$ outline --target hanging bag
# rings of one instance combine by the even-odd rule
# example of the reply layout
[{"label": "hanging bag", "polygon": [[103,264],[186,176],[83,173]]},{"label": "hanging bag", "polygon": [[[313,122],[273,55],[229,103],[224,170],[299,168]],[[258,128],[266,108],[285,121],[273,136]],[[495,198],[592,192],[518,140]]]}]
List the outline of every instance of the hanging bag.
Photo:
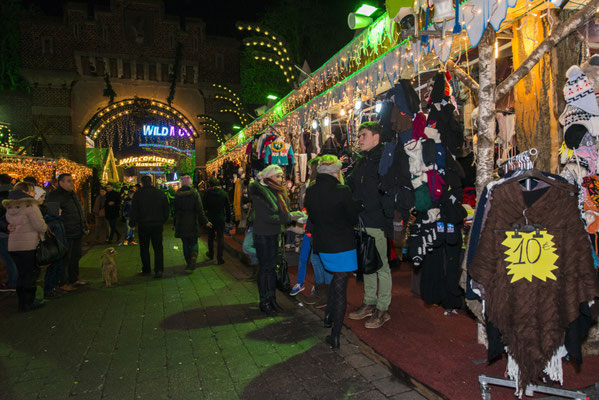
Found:
[{"label": "hanging bag", "polygon": [[356,231],[358,267],[358,272],[365,274],[371,274],[377,272],[383,265],[380,254],[376,248],[375,238],[368,234],[361,218],[359,218],[359,227]]},{"label": "hanging bag", "polygon": [[54,234],[49,228],[36,247],[36,262],[38,266],[45,267],[63,259],[67,255],[68,249]]},{"label": "hanging bag", "polygon": [[288,272],[288,266],[285,257],[285,253],[284,246],[279,246],[279,251],[277,259],[277,264],[275,267],[276,280],[278,289],[284,292],[290,292],[291,288],[290,280]]}]

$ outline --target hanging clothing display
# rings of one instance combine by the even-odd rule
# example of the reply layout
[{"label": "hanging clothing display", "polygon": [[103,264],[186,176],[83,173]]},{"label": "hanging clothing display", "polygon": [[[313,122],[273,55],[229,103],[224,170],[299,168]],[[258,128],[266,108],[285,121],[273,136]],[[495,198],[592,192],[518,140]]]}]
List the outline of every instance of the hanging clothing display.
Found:
[{"label": "hanging clothing display", "polygon": [[265,164],[269,165],[274,164],[284,166],[294,164],[295,160],[292,146],[288,143],[281,137],[277,137],[269,144],[268,144],[265,150],[265,157],[264,155]]},{"label": "hanging clothing display", "polygon": [[[486,313],[489,322],[499,330],[502,342],[518,367],[518,387],[522,389],[532,382],[537,382],[547,363],[564,343],[564,335],[568,326],[578,318],[580,305],[599,295],[599,284],[593,270],[593,260],[588,247],[582,244],[589,241],[579,216],[575,186],[545,177],[538,173],[536,190],[525,191],[516,177],[495,185],[492,193],[493,205],[488,212],[475,254],[469,269],[470,276],[483,287]],[[555,210],[560,210],[559,218],[555,214]]]}]

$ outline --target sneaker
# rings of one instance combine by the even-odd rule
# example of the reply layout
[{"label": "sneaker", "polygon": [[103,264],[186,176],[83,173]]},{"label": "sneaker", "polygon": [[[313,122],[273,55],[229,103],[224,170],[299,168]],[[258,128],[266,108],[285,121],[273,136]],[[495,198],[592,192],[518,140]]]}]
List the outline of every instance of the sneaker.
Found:
[{"label": "sneaker", "polygon": [[376,309],[375,305],[370,305],[362,304],[358,309],[350,313],[349,314],[349,319],[354,320],[361,320],[367,317],[371,317]]},{"label": "sneaker", "polygon": [[444,313],[445,316],[456,315],[458,314],[457,310],[455,309],[446,309]]},{"label": "sneaker", "polygon": [[289,293],[291,296],[295,296],[301,292],[305,289],[305,286],[302,284],[296,283]]},{"label": "sneaker", "polygon": [[319,297],[316,293],[316,289],[315,285],[314,285],[311,290],[310,294],[306,296],[307,295],[303,294],[300,297],[302,302],[309,305],[313,305],[320,301]]},{"label": "sneaker", "polygon": [[0,285],[0,292],[15,292],[16,290],[16,286],[9,285],[7,284],[2,284],[4,285]]},{"label": "sneaker", "polygon": [[59,287],[59,289],[65,292],[72,292],[77,290],[76,288],[71,285],[67,284],[64,285]]},{"label": "sneaker", "polygon": [[130,246],[138,245],[137,244],[136,242],[132,240],[133,241],[131,241],[127,244]]},{"label": "sneaker", "polygon": [[364,324],[365,328],[374,329],[379,328],[384,325],[383,324],[391,319],[391,317],[388,311],[383,311],[376,309],[369,320]]}]

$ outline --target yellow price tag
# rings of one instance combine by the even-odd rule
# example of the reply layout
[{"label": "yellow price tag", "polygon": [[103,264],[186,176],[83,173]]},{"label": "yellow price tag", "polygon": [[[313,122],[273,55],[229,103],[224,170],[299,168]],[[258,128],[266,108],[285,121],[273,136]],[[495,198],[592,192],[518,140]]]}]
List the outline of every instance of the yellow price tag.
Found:
[{"label": "yellow price tag", "polygon": [[555,264],[558,258],[553,240],[553,235],[548,234],[547,231],[533,232],[524,232],[506,231],[506,238],[501,244],[507,247],[505,260],[508,264],[507,269],[507,275],[513,275],[511,284],[525,277],[531,283],[533,276],[543,281],[548,278],[556,281],[556,277],[551,271],[558,268]]}]

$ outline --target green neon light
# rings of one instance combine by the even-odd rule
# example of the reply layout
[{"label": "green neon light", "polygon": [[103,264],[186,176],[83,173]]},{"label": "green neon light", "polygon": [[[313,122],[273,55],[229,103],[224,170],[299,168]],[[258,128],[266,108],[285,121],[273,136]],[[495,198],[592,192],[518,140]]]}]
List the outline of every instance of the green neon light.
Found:
[{"label": "green neon light", "polygon": [[379,8],[366,4],[362,4],[355,12],[355,14],[363,15],[369,17]]},{"label": "green neon light", "polygon": [[238,125],[233,125],[232,128],[237,130],[242,128]]}]

